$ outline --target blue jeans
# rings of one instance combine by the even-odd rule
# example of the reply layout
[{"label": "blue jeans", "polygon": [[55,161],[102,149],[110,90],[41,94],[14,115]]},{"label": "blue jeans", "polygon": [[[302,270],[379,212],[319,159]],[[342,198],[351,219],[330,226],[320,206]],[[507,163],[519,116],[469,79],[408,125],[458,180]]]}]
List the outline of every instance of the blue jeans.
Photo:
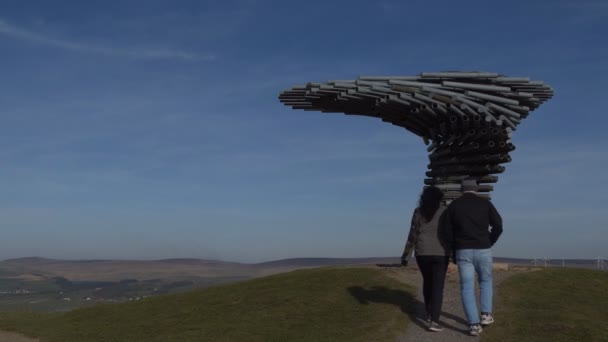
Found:
[{"label": "blue jeans", "polygon": [[460,277],[461,297],[465,312],[470,325],[479,324],[480,320],[475,295],[475,273],[477,273],[480,291],[480,304],[482,313],[492,313],[493,281],[492,272],[493,263],[491,249],[462,249],[456,251],[456,259],[459,271]]}]

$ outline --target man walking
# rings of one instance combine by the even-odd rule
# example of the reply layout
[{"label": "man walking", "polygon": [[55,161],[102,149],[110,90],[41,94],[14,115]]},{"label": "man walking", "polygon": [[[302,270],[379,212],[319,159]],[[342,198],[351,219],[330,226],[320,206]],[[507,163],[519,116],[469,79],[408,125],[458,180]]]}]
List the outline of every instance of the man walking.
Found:
[{"label": "man walking", "polygon": [[[493,265],[491,247],[495,244],[502,232],[502,218],[492,203],[488,200],[477,195],[478,186],[476,180],[463,180],[462,185],[463,195],[451,203],[446,210],[441,225],[441,230],[447,243],[451,245],[459,271],[462,303],[469,323],[469,335],[477,336],[483,331],[482,327],[494,322],[492,315],[492,302],[493,292],[492,269]],[[480,292],[481,320],[478,311],[474,289],[475,273],[478,277]]]}]

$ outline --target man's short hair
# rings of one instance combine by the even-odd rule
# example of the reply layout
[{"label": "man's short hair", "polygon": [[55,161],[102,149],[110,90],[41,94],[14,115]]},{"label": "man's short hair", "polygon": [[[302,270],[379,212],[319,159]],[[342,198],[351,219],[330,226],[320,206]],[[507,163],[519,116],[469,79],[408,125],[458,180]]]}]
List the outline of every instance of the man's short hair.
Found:
[{"label": "man's short hair", "polygon": [[474,192],[478,191],[479,187],[476,180],[472,179],[466,179],[462,181],[461,186],[463,192],[468,191],[474,191]]}]

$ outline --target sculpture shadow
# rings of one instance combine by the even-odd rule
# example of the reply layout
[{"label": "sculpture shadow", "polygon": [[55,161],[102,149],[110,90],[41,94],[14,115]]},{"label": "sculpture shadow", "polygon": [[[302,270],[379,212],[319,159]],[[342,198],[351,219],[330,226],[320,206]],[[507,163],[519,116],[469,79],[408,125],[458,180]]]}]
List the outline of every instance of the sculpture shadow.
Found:
[{"label": "sculpture shadow", "polygon": [[360,286],[353,286],[346,289],[361,305],[368,305],[371,303],[381,303],[394,305],[400,308],[402,312],[408,314],[412,313],[417,300],[415,298],[411,293],[405,291],[393,289],[381,286],[374,286],[370,288],[364,288]]},{"label": "sculpture shadow", "polygon": [[[410,321],[424,329],[427,328],[425,305],[410,293],[405,291],[379,286],[374,286],[370,288],[365,288],[358,286],[348,287],[347,291],[362,305],[368,305],[371,303],[378,303],[389,304],[397,306],[403,313],[409,317]],[[460,328],[447,323],[444,319],[439,322],[447,329],[463,333],[467,333],[468,322],[460,317],[442,311],[441,316],[455,321],[463,325]]]}]

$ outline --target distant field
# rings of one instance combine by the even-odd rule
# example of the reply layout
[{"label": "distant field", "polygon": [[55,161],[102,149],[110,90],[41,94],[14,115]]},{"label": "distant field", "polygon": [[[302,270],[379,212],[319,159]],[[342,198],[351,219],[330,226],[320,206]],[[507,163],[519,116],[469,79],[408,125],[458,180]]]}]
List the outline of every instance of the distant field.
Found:
[{"label": "distant field", "polygon": [[194,277],[178,279],[155,279],[139,281],[135,279],[127,279],[115,282],[85,281],[78,281],[74,282],[60,277],[55,277],[38,280],[31,280],[20,278],[0,278],[0,311],[22,311],[61,312],[85,306],[89,306],[103,303],[139,300],[146,297],[185,291],[244,280],[244,278],[234,277],[216,277],[206,278]]},{"label": "distant field", "polygon": [[8,313],[0,314],[0,328],[19,332],[56,342],[84,341],[269,341],[394,341],[397,335],[403,332],[409,320],[407,314],[413,302],[415,289],[386,276],[380,270],[367,268],[321,268],[290,272],[258,279],[185,293],[154,297],[136,302],[108,305],[79,309],[64,314]]},{"label": "distant field", "polygon": [[545,342],[608,341],[608,272],[574,269],[549,268],[549,269],[519,274],[508,279],[501,285],[495,313],[497,322],[483,332],[482,342],[509,342],[532,341]]}]

